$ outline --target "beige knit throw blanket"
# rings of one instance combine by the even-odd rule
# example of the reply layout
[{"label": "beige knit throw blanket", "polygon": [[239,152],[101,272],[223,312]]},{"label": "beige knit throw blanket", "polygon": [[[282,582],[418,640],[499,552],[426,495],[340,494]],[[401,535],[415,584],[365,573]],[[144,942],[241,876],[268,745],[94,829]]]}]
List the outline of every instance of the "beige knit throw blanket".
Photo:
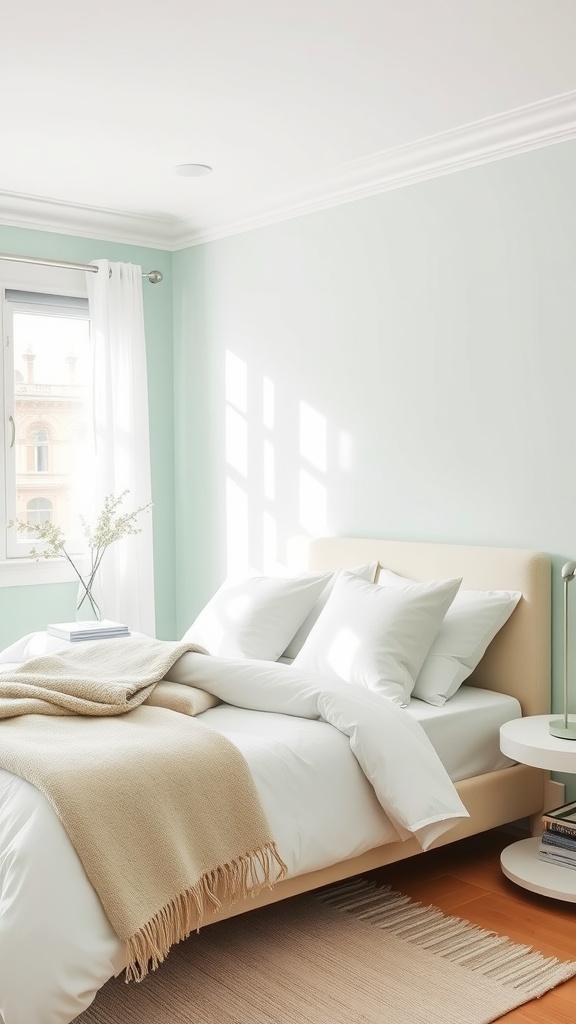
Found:
[{"label": "beige knit throw blanket", "polygon": [[161,707],[142,704],[172,665],[187,650],[203,651],[194,645],[134,637],[77,644],[63,652],[33,659],[16,671],[0,675],[0,766],[32,783],[48,798],[63,824],[119,938],[126,943],[127,965],[126,980],[140,979],[163,960],[172,946],[198,927],[206,914],[239,900],[282,877],[286,869],[278,853],[248,767],[241,753],[230,741],[193,718]]}]

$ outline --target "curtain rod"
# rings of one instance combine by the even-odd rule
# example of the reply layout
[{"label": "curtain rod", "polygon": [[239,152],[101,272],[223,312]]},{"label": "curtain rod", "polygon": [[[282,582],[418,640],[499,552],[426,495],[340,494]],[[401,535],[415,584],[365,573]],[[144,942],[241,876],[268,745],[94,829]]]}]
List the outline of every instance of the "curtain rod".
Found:
[{"label": "curtain rod", "polygon": [[[96,273],[99,269],[97,266],[63,261],[41,259],[30,257],[4,254],[0,254],[0,261],[8,261],[61,268],[87,271]],[[163,279],[163,273],[157,270],[153,270],[146,273],[143,272],[142,276],[146,278],[153,284],[160,283]]]}]

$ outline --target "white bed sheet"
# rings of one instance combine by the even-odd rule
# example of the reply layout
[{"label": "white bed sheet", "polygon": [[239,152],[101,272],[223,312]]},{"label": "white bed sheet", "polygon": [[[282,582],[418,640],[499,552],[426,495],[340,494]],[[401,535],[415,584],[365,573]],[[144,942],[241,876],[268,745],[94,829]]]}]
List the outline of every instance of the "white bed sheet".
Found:
[{"label": "white bed sheet", "polygon": [[501,769],[515,763],[501,753],[499,745],[499,729],[504,723],[522,716],[521,706],[514,697],[472,686],[463,685],[443,707],[437,707],[417,699],[411,699],[407,712],[418,720],[427,734],[453,782]]}]

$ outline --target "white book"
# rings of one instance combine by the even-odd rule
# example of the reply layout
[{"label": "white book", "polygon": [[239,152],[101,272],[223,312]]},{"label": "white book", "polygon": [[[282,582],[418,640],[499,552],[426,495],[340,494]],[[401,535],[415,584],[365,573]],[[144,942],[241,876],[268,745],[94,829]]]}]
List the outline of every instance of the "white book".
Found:
[{"label": "white book", "polygon": [[104,638],[114,638],[130,636],[130,631],[126,625],[105,619],[99,622],[95,620],[78,621],[49,624],[46,628],[46,632],[50,635],[73,642],[77,641]]},{"label": "white book", "polygon": [[576,859],[575,857],[558,852],[554,852],[550,853],[540,848],[538,855],[539,860],[574,870],[576,870]]}]

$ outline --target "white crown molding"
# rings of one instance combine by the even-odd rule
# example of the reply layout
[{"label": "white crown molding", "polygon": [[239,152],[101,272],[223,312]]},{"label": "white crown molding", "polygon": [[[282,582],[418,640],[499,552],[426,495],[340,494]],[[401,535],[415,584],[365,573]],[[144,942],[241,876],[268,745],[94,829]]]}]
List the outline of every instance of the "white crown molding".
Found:
[{"label": "white crown molding", "polygon": [[268,196],[243,217],[230,217],[199,228],[193,221],[183,218],[140,215],[0,191],[0,225],[21,227],[159,248],[174,251],[243,232],[514,155],[576,138],[576,90],[463,126],[333,168],[329,172],[308,177]]},{"label": "white crown molding", "polygon": [[0,191],[0,226],[5,226],[31,229],[157,248],[171,249],[177,222],[176,218],[134,214],[110,209],[88,206],[36,196],[4,191]]},{"label": "white crown molding", "polygon": [[192,229],[173,242],[173,249],[180,249],[317,211],[525,152],[576,138],[576,90],[568,93],[488,118],[339,166],[327,174],[307,178],[276,196],[274,202],[250,216],[229,221],[200,232]]}]

